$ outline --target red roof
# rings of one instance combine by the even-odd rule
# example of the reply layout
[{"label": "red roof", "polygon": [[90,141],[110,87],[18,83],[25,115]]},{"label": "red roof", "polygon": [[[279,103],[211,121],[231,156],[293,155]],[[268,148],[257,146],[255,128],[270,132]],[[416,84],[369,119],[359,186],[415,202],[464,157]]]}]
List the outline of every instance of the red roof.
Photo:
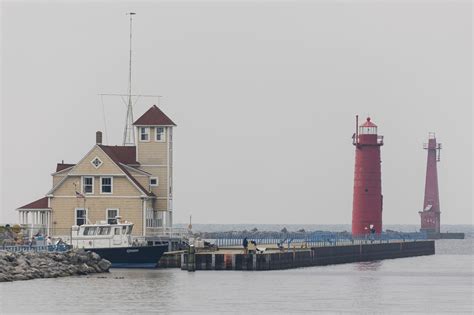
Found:
[{"label": "red roof", "polygon": [[145,126],[176,126],[176,124],[165,114],[155,105],[154,105],[139,118],[134,122],[134,125]]},{"label": "red roof", "polygon": [[50,209],[50,207],[48,207],[48,197],[44,197],[42,198],[37,200],[30,203],[19,208],[17,209]]},{"label": "red roof", "polygon": [[105,153],[111,157],[115,162],[119,162],[125,164],[138,164],[140,163],[136,161],[136,147],[134,146],[113,146],[99,145]]},{"label": "red roof", "polygon": [[58,163],[57,162],[56,172],[58,172],[71,167],[75,166],[75,164]]},{"label": "red roof", "polygon": [[100,148],[111,158],[130,179],[145,193],[149,196],[155,196],[155,193],[150,192],[139,183],[128,171],[122,164],[139,164],[135,159],[136,155],[135,154],[136,150],[136,146],[111,146],[99,145]]},{"label": "red roof", "polygon": [[368,116],[366,122],[359,126],[362,127],[377,127],[377,125],[371,122],[371,118],[369,117]]}]

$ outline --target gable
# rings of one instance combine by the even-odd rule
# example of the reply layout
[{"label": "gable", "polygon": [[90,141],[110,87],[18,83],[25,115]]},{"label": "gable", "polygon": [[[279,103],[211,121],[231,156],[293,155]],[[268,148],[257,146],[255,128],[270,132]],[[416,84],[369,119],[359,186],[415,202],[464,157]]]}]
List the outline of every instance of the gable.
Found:
[{"label": "gable", "polygon": [[[96,145],[93,148],[82,160],[73,167],[69,173],[69,175],[111,175],[118,174],[122,175],[125,173],[115,163],[100,147]],[[101,162],[102,162],[100,166],[96,168],[91,162],[97,157]]]}]

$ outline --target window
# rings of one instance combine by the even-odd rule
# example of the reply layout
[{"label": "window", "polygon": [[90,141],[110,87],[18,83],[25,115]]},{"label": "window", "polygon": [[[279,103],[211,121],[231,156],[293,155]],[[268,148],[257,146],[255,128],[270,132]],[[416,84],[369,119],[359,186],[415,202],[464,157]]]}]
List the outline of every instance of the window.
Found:
[{"label": "window", "polygon": [[149,141],[149,128],[147,127],[140,127],[140,141]]},{"label": "window", "polygon": [[112,194],[113,190],[112,185],[113,187],[113,178],[111,177],[101,177],[101,194]]},{"label": "window", "polygon": [[117,209],[107,209],[107,223],[110,224],[116,224],[116,218],[119,214],[119,210]]},{"label": "window", "polygon": [[80,226],[84,224],[86,224],[87,218],[87,210],[82,208],[79,208],[75,209],[76,220],[76,225]]},{"label": "window", "polygon": [[122,228],[118,227],[114,229],[114,235],[120,235],[121,233],[121,229]]},{"label": "window", "polygon": [[92,177],[83,177],[83,193],[88,194],[93,194],[94,192],[94,178]]},{"label": "window", "polygon": [[165,131],[164,127],[157,127],[155,130],[155,140],[158,142],[164,142],[165,140]]},{"label": "window", "polygon": [[83,235],[95,235],[96,233],[97,228],[95,227],[86,227],[85,226]]},{"label": "window", "polygon": [[105,227],[101,226],[100,228],[99,226],[98,235],[109,235],[110,231],[111,228],[109,227]]},{"label": "window", "polygon": [[95,157],[91,162],[91,163],[95,168],[99,168],[102,164],[102,161],[97,157]]},{"label": "window", "polygon": [[150,186],[158,186],[159,184],[158,178],[156,177],[151,177],[150,180]]}]

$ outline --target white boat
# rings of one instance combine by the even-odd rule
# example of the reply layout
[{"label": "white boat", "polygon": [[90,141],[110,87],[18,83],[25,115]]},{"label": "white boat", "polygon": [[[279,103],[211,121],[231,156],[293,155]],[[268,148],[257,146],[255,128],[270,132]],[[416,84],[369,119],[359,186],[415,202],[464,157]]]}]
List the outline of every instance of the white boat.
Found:
[{"label": "white boat", "polygon": [[138,242],[132,238],[133,223],[126,221],[122,222],[119,216],[115,220],[112,224],[102,221],[95,224],[84,224],[80,226],[73,226],[71,234],[71,245],[75,248],[81,248],[86,250],[95,252],[112,263],[112,267],[137,268],[154,268],[163,254],[168,248],[167,244],[150,246],[143,243]]}]

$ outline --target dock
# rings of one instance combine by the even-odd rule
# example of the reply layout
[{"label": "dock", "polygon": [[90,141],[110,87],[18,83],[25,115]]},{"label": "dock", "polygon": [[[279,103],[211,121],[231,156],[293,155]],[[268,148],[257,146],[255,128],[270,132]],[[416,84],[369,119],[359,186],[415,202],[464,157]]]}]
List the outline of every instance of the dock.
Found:
[{"label": "dock", "polygon": [[166,255],[160,260],[159,267],[164,268],[179,268],[190,271],[201,270],[235,270],[252,271],[275,270],[314,266],[370,261],[429,255],[435,255],[435,242],[431,239],[421,241],[414,241],[383,243],[372,243],[352,245],[343,245],[306,248],[295,248],[283,251],[276,249],[269,249],[262,253],[244,254],[242,249],[222,249],[212,252],[199,252],[192,254],[188,252],[177,252]]}]

